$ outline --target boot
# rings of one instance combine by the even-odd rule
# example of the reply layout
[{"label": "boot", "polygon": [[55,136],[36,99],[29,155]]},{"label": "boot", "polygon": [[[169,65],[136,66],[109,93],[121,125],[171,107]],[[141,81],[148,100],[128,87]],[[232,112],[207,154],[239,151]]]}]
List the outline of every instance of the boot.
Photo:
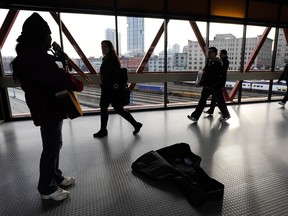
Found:
[{"label": "boot", "polygon": [[138,133],[143,125],[143,124],[139,122],[135,122],[137,123],[134,125],[135,130],[133,132],[134,135]]},{"label": "boot", "polygon": [[96,138],[100,138],[104,137],[108,135],[108,133],[107,129],[100,129],[98,132],[93,134],[93,137]]}]

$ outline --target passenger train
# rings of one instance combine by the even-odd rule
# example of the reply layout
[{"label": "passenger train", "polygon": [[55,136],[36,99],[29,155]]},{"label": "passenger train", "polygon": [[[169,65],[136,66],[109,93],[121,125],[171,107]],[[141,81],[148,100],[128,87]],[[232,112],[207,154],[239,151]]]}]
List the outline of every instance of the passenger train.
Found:
[{"label": "passenger train", "polygon": [[[242,89],[246,90],[255,91],[268,91],[269,89],[269,81],[261,81],[257,80],[253,81],[244,80],[242,84]],[[276,92],[281,93],[281,92],[285,93],[287,89],[286,83],[284,82],[276,83],[278,82],[273,82],[272,88],[272,92]],[[227,81],[225,87],[228,88],[233,88],[236,83],[236,81]]]},{"label": "passenger train", "polygon": [[[263,80],[262,81],[258,80],[244,80],[242,84],[242,89],[247,91],[262,92],[267,92],[269,89],[269,81]],[[192,89],[189,88],[189,86],[195,86],[195,81],[181,81],[183,82],[178,82],[174,84],[182,85],[186,85],[188,87],[187,88],[179,90],[178,90],[177,86],[175,86],[171,89],[170,87],[170,92],[167,94],[174,95],[184,95],[191,94]],[[164,93],[164,86],[162,85],[156,85],[138,84],[138,91],[139,91],[162,94]],[[272,87],[272,92],[277,93],[285,93],[287,89],[286,83],[284,81],[279,83],[274,81]],[[232,89],[236,83],[236,81],[227,81],[225,87],[228,89]]]}]

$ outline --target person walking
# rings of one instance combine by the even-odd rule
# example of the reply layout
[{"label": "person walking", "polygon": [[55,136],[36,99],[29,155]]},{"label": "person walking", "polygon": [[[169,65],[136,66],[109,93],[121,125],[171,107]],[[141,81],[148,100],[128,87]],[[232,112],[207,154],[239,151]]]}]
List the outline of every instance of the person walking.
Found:
[{"label": "person walking", "polygon": [[279,103],[280,105],[284,107],[286,103],[288,100],[288,64],[286,64],[282,73],[278,80],[279,83],[281,80],[285,80],[286,82],[286,84],[287,88],[284,96],[280,102]]},{"label": "person walking", "polygon": [[[222,62],[223,75],[222,84],[222,91],[225,86],[225,84],[227,80],[227,73],[229,66],[229,62],[227,54],[227,50],[223,49],[220,52],[220,58]],[[212,99],[211,101],[210,108],[206,111],[203,112],[210,115],[213,115],[216,105],[216,101],[215,96],[212,95]]]},{"label": "person walking", "polygon": [[225,102],[222,91],[223,81],[225,84],[225,77],[223,73],[223,69],[221,60],[217,56],[217,48],[213,47],[209,47],[207,52],[208,56],[208,61],[203,70],[203,74],[200,82],[200,86],[203,86],[199,102],[198,103],[194,112],[187,116],[191,121],[197,122],[201,115],[206,105],[207,100],[210,95],[213,95],[215,98],[222,115],[220,119],[221,121],[225,121],[229,119],[230,115]]},{"label": "person walking", "polygon": [[118,88],[119,86],[117,85],[119,77],[119,71],[121,66],[120,61],[117,55],[114,47],[111,41],[107,40],[101,41],[101,47],[103,56],[102,63],[100,68],[101,84],[100,112],[101,118],[101,123],[100,130],[96,133],[93,134],[93,137],[100,138],[104,137],[108,135],[107,127],[108,119],[108,108],[110,104],[112,105],[116,113],[117,113],[129,122],[134,128],[133,135],[137,134],[140,130],[143,125],[135,120],[131,114],[126,110],[124,108],[123,104],[121,100],[117,95]]},{"label": "person walking", "polygon": [[38,186],[38,190],[42,199],[51,199],[57,201],[67,198],[70,192],[61,188],[71,186],[75,181],[75,177],[63,176],[59,166],[59,162],[60,150],[62,146],[62,131],[63,119],[67,118],[66,114],[64,109],[58,101],[55,95],[56,93],[64,90],[83,91],[83,83],[67,72],[56,64],[55,58],[47,53],[51,46],[51,31],[46,21],[37,13],[34,13],[26,19],[23,25],[21,34],[17,39],[16,51],[17,55],[10,64],[13,71],[13,78],[15,82],[20,83],[21,87],[25,93],[25,98],[31,114],[35,126],[40,126],[43,150],[42,151],[40,161],[40,173]]}]

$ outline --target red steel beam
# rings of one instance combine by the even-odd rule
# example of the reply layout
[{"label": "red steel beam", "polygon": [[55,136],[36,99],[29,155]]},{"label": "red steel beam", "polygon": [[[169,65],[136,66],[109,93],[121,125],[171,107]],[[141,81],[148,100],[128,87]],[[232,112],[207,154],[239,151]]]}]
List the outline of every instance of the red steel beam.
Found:
[{"label": "red steel beam", "polygon": [[284,33],[286,41],[287,45],[288,43],[288,28],[283,28]]},{"label": "red steel beam", "polygon": [[9,10],[3,23],[0,30],[0,49],[2,48],[5,42],[16,19],[19,13],[19,10]]},{"label": "red steel beam", "polygon": [[232,101],[238,92],[240,85],[241,82],[239,81],[237,81],[234,86],[229,95],[229,101]]},{"label": "red steel beam", "polygon": [[222,89],[222,90],[225,101],[230,101],[230,98],[228,93],[225,87]]},{"label": "red steel beam", "polygon": [[[206,43],[200,31],[196,22],[191,20],[189,22],[193,30],[196,37],[201,48],[204,55],[206,56]],[[223,94],[225,101],[229,101],[231,100],[226,89],[227,88],[223,88]]]},{"label": "red steel beam", "polygon": [[[61,20],[62,30],[64,34],[65,34],[67,38],[70,42],[82,60],[83,62],[86,66],[90,72],[90,73],[95,74],[97,74],[96,70],[93,67],[90,62],[85,55],[73,37],[62,21]],[[50,12],[50,13],[58,25],[60,25],[57,14],[56,12]]]},{"label": "red steel beam", "polygon": [[[258,54],[266,39],[271,29],[271,27],[266,27],[263,33],[255,47],[249,59],[245,65],[244,68],[244,73],[249,71],[249,70],[251,66]],[[229,96],[230,100],[233,100],[239,89],[241,81],[237,81],[230,93]]]},{"label": "red steel beam", "polygon": [[[163,23],[158,31],[147,52],[143,58],[139,66],[136,71],[136,73],[142,73],[150,58],[154,50],[162,35],[164,31],[164,27],[165,23],[164,21]],[[129,89],[131,92],[134,88],[136,84],[137,83],[132,83],[129,85]],[[170,20],[167,20],[167,24],[169,21]]]},{"label": "red steel beam", "polygon": [[195,21],[191,21],[191,19],[189,22],[193,30],[198,41],[203,53],[204,53],[205,57],[206,55],[206,43],[202,36],[202,35]]},{"label": "red steel beam", "polygon": [[249,71],[250,68],[252,64],[257,56],[269,33],[272,27],[266,27],[258,42],[255,47],[249,59],[244,67],[244,73],[248,71]]}]

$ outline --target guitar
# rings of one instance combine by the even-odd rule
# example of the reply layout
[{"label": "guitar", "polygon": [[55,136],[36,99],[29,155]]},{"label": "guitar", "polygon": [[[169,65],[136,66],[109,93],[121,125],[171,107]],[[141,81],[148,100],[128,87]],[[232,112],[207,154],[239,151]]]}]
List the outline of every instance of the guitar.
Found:
[{"label": "guitar", "polygon": [[56,92],[56,97],[58,100],[62,105],[67,115],[70,119],[73,119],[83,115],[83,112],[80,104],[77,98],[77,96],[75,92],[66,90],[64,90],[57,93]]},{"label": "guitar", "polygon": [[[70,119],[73,119],[83,115],[83,112],[80,104],[78,100],[76,92],[67,90],[64,90],[57,93],[56,94],[56,98],[58,99],[59,103],[61,103],[67,115]],[[94,82],[76,65],[61,48],[56,42],[52,42],[52,49],[54,50],[51,50],[55,57],[61,61],[66,70],[72,70],[72,68],[85,80],[90,84],[94,84]]]}]

